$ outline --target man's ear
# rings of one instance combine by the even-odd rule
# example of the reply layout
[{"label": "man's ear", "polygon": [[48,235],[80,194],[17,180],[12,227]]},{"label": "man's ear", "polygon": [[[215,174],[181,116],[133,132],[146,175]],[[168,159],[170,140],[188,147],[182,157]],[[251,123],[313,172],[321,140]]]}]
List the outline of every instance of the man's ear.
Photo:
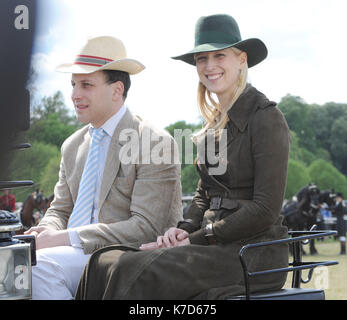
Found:
[{"label": "man's ear", "polygon": [[123,98],[124,89],[124,85],[122,81],[118,81],[111,84],[111,85],[113,88],[113,99],[115,100],[119,100],[119,98]]}]

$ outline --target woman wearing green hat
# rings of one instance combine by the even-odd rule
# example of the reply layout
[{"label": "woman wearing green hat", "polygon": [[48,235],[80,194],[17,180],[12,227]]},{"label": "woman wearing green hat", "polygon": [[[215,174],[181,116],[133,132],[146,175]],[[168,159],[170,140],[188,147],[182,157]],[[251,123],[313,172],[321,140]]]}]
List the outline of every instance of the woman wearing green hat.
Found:
[{"label": "woman wearing green hat", "polygon": [[[243,273],[238,253],[245,244],[287,237],[287,229],[283,227],[280,213],[285,190],[290,139],[288,125],[274,102],[269,101],[266,97],[247,82],[247,71],[267,57],[267,49],[263,42],[255,38],[242,40],[236,21],[230,15],[214,15],[200,18],[196,25],[194,50],[174,58],[196,66],[200,80],[198,94],[201,112],[205,119],[205,126],[194,138],[198,146],[206,143],[208,129],[217,131],[216,148],[222,155],[219,159],[227,164],[225,170],[219,174],[211,174],[211,167],[205,154],[198,157],[196,167],[201,177],[192,203],[183,220],[152,243],[144,244],[139,248],[113,246],[104,248],[94,253],[84,271],[77,293],[76,298],[85,299],[220,299],[244,293]],[[257,271],[288,266],[288,249],[286,245],[254,248],[246,254],[246,260],[250,271]],[[286,274],[276,273],[251,279],[250,292],[280,289],[285,282]],[[221,140],[226,132],[227,142],[223,150]]]}]

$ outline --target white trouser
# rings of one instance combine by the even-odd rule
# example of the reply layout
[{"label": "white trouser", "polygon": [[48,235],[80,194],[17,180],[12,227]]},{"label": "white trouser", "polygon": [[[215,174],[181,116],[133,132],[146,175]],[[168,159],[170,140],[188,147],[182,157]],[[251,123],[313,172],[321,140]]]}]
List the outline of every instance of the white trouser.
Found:
[{"label": "white trouser", "polygon": [[45,248],[36,251],[37,259],[37,264],[32,269],[32,300],[62,300],[73,299],[83,270],[90,256],[91,255],[85,255],[82,249],[70,246],[58,246],[60,247]]}]

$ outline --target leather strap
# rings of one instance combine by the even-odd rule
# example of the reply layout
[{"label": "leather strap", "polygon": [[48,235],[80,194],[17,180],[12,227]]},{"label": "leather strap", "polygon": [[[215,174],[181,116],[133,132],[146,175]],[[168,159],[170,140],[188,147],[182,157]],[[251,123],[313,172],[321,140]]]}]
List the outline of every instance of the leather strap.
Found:
[{"label": "leather strap", "polygon": [[229,199],[221,197],[212,197],[210,200],[210,209],[213,210],[218,210],[221,208],[232,210],[232,209],[236,209],[238,208],[238,204],[236,200],[232,199]]}]

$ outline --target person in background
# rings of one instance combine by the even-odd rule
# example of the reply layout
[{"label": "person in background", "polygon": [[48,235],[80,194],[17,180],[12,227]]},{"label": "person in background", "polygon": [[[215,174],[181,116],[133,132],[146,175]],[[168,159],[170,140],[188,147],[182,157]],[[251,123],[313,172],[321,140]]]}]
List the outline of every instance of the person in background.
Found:
[{"label": "person in background", "polygon": [[[321,204],[319,204],[319,212],[317,216],[317,222],[318,230],[326,230],[327,228],[325,221],[330,218],[331,218],[332,215],[330,210],[327,209],[329,209],[327,204],[325,202]],[[320,239],[317,240],[319,241],[324,241],[324,238]]]},{"label": "person in background", "polygon": [[336,224],[337,231],[340,244],[340,254],[345,256],[346,252],[346,230],[345,226],[344,215],[347,214],[347,208],[344,206],[343,201],[343,194],[339,191],[336,195],[336,202],[334,210],[335,215],[337,219]]},{"label": "person in background", "polygon": [[5,189],[4,191],[3,189],[3,194],[0,198],[0,210],[6,210],[12,212],[14,212],[16,208],[15,203],[16,205],[16,202],[15,195],[10,193],[10,189]]}]

